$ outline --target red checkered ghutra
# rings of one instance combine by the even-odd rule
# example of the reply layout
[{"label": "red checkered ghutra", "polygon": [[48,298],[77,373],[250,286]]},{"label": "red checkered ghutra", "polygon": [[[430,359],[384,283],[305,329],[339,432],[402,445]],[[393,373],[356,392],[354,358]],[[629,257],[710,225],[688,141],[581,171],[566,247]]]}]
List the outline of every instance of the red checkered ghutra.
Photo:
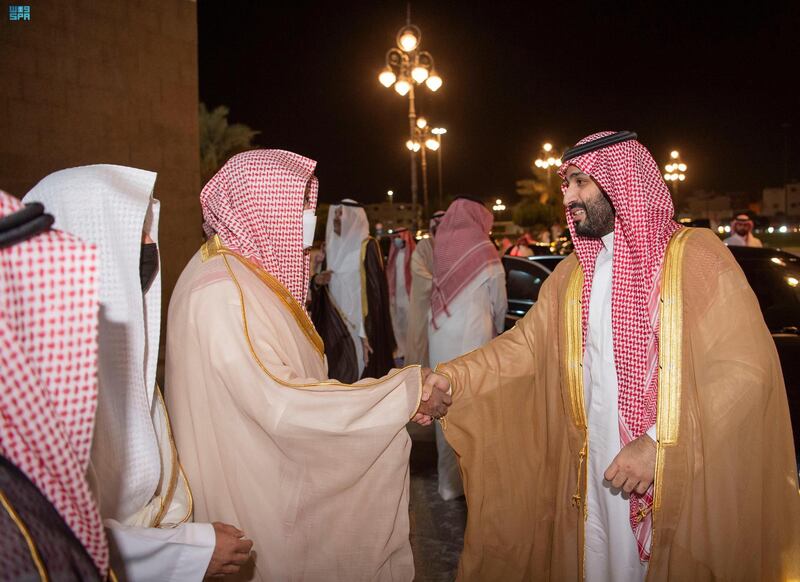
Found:
[{"label": "red checkered ghutra", "polygon": [[[97,253],[95,247],[61,231],[48,230],[28,240],[0,250],[0,413],[0,452],[24,473],[50,501],[86,549],[103,576],[108,568],[108,549],[99,512],[85,477],[89,463],[97,399],[97,352],[98,290]],[[0,216],[7,216],[23,207],[18,200],[0,191]]]},{"label": "red checkered ghutra", "polygon": [[204,219],[204,228],[207,235],[218,234],[226,247],[254,261],[281,282],[301,305],[305,306],[309,275],[309,254],[303,252],[303,234],[302,219],[304,208],[304,194],[308,193],[311,208],[316,208],[318,183],[313,173],[317,162],[296,154],[280,150],[253,150],[233,156],[204,187],[200,196]]},{"label": "red checkered ghutra", "polygon": [[[658,328],[660,285],[660,273],[667,246],[672,236],[681,226],[672,220],[674,209],[670,194],[656,163],[647,149],[636,140],[629,140],[580,155],[564,163],[560,170],[562,178],[570,165],[574,165],[590,176],[609,197],[616,211],[612,276],[612,328],[615,366],[617,372],[620,439],[623,446],[643,434],[655,423],[657,411],[658,371]],[[568,215],[567,219],[577,255],[585,276],[582,294],[584,308],[582,312],[584,345],[588,320],[588,307],[596,259],[603,245],[600,239],[577,236],[572,219]],[[645,495],[631,494],[630,522],[636,536],[640,556],[644,561],[649,559],[646,543],[652,531],[652,500],[653,486]],[[596,140],[615,132],[600,132],[583,139],[576,146]]]}]

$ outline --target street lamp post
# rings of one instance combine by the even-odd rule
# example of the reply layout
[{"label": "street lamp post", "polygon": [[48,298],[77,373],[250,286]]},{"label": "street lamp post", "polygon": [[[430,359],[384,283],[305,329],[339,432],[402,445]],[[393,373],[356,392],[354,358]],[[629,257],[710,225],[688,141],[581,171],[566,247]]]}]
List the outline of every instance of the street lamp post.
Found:
[{"label": "street lamp post", "polygon": [[686,177],[685,173],[689,167],[681,160],[678,150],[673,150],[670,154],[670,158],[671,162],[665,165],[666,172],[664,176],[665,181],[673,183],[673,194],[675,198],[675,205],[678,205],[678,190],[679,183],[684,181]]},{"label": "street lamp post", "polygon": [[389,198],[389,203],[392,204],[393,202],[393,198],[394,194],[393,190],[388,190],[387,192],[388,200]]},{"label": "street lamp post", "polygon": [[553,146],[551,143],[547,142],[543,144],[541,157],[536,159],[534,162],[534,166],[547,171],[548,181],[548,187],[552,186],[552,168],[555,167],[560,166],[562,162],[560,158],[554,157],[552,152]]},{"label": "street lamp post", "polygon": [[[417,118],[415,106],[415,85],[425,84],[429,90],[436,92],[444,83],[435,69],[433,56],[427,51],[420,50],[421,32],[418,27],[410,23],[410,8],[406,25],[399,30],[396,37],[398,47],[389,49],[386,54],[386,65],[379,76],[380,83],[387,88],[392,87],[400,96],[409,96],[409,108],[408,112],[410,140],[414,140]],[[421,209],[418,204],[418,193],[415,152],[411,147],[410,162],[412,203],[417,209],[417,230],[421,223]],[[426,159],[423,153],[423,165]]]},{"label": "street lamp post", "polygon": [[442,147],[442,136],[448,132],[444,127],[435,127],[430,132],[436,136],[438,144],[438,203],[439,208],[443,209],[443,189],[442,158],[443,154]]},{"label": "street lamp post", "polygon": [[[427,150],[435,151],[439,150],[441,143],[441,133],[438,135],[431,129],[424,117],[418,117],[412,134],[412,138],[406,142],[406,146],[414,156],[418,151],[421,156],[421,164],[423,183],[423,204],[421,210],[424,210],[424,214],[426,218],[430,215],[429,202],[429,195],[427,173]],[[441,200],[441,180],[440,182],[440,202]]]}]

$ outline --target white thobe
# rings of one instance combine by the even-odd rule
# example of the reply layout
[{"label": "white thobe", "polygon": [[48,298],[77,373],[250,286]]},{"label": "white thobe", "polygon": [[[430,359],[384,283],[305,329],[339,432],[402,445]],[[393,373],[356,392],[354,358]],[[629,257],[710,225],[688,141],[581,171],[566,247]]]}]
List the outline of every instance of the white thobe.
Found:
[{"label": "white thobe", "polygon": [[763,247],[762,241],[751,234],[748,236],[742,236],[736,233],[734,233],[729,237],[723,240],[724,244],[728,246],[739,246],[761,248]]},{"label": "white thobe", "polygon": [[408,326],[409,296],[406,287],[405,258],[406,249],[405,248],[398,251],[395,260],[395,294],[391,303],[391,311],[394,333],[397,345],[396,357],[400,358],[405,356],[406,335]]},{"label": "white thobe", "polygon": [[[636,540],[629,522],[629,496],[619,489],[613,488],[602,476],[621,449],[618,419],[618,387],[613,348],[611,299],[612,295],[612,267],[614,232],[602,238],[604,246],[596,260],[591,292],[584,362],[585,397],[588,419],[588,441],[589,445],[587,495],[588,515],[586,523],[585,558],[586,582],[627,581],[645,580],[648,566],[640,561]],[[648,433],[655,438],[655,425]]]},{"label": "white thobe", "polygon": [[361,271],[339,273],[333,272],[329,286],[330,296],[341,314],[353,340],[358,369],[359,379],[365,368],[363,341],[367,337],[363,314],[362,297],[362,284]]},{"label": "white thobe", "polygon": [[[472,280],[454,299],[447,307],[451,316],[442,313],[437,319],[437,327],[429,324],[429,349],[431,366],[434,368],[440,363],[449,361],[485,345],[494,337],[503,331],[507,307],[507,300],[504,268],[500,262],[491,263]],[[435,423],[438,458],[438,492],[445,501],[463,495],[463,487],[455,454],[445,439],[439,423]]]}]

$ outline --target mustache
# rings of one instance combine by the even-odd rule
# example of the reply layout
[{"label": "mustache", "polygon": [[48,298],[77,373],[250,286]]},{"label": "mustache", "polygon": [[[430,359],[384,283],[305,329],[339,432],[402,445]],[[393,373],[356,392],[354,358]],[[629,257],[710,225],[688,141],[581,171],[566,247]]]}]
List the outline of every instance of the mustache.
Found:
[{"label": "mustache", "polygon": [[587,207],[584,203],[576,202],[571,202],[567,207],[568,212],[569,211],[573,211],[575,209],[581,209],[585,211],[587,211]]}]

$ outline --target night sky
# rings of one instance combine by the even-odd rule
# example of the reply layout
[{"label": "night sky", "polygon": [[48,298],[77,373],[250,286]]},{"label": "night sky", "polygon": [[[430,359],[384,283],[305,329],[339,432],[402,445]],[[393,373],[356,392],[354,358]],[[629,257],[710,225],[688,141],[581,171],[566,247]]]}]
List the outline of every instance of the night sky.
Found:
[{"label": "night sky", "polygon": [[[422,29],[422,48],[432,52],[445,85],[434,95],[424,87],[418,88],[418,112],[448,129],[443,148],[445,193],[513,199],[516,180],[532,176],[529,168],[547,139],[563,150],[585,135],[600,130],[634,129],[662,167],[671,149],[678,149],[689,168],[685,190],[706,189],[759,193],[764,186],[779,186],[784,178],[785,140],[790,141],[788,178],[800,178],[800,95],[797,56],[800,52],[800,2],[750,4],[737,8],[713,9],[671,2],[617,3],[542,2],[413,2],[411,21]],[[289,149],[317,160],[321,199],[329,202],[347,196],[366,202],[384,200],[387,189],[396,191],[395,201],[409,200],[409,157],[406,148],[408,99],[379,84],[377,78],[398,30],[405,22],[405,1],[343,2],[198,1],[200,97],[211,108],[221,104],[231,107],[230,121],[245,123],[262,132],[255,141],[261,147]],[[431,194],[436,194],[435,154],[429,156]]]}]

